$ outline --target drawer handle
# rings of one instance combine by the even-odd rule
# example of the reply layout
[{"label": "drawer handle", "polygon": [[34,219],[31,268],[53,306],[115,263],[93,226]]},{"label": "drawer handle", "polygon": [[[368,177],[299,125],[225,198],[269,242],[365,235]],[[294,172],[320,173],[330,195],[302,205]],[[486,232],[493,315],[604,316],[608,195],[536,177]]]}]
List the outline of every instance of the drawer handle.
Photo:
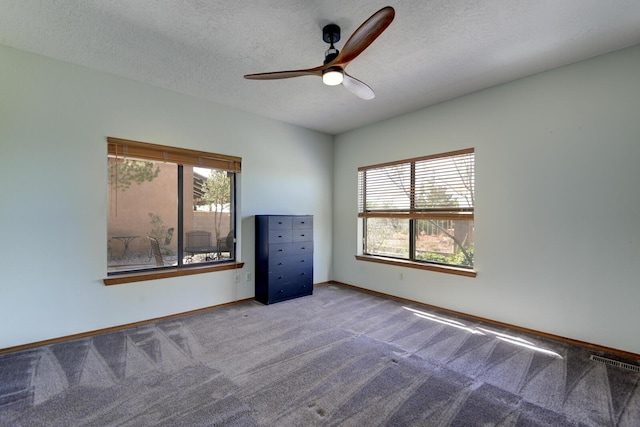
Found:
[{"label": "drawer handle", "polygon": [[303,258],[300,262],[304,263],[305,261]]},{"label": "drawer handle", "polygon": [[279,262],[278,265],[283,265],[283,263],[281,262]]},{"label": "drawer handle", "polygon": [[278,249],[278,252],[283,252],[283,249]]},{"label": "drawer handle", "polygon": [[305,247],[301,247],[302,251],[303,250],[307,249]]},{"label": "drawer handle", "polygon": [[305,224],[305,221],[301,221],[301,224]]},{"label": "drawer handle", "polygon": [[301,237],[305,237],[305,235],[303,234],[301,234]]},{"label": "drawer handle", "polygon": [[282,277],[284,276],[279,276],[278,278],[279,280],[284,278]]},{"label": "drawer handle", "polygon": [[280,235],[279,234],[278,238],[282,238],[284,236]]},{"label": "drawer handle", "polygon": [[301,272],[301,276],[305,276],[307,274],[303,272],[302,274]]},{"label": "drawer handle", "polygon": [[277,292],[282,293],[285,291],[282,289],[281,289]]},{"label": "drawer handle", "polygon": [[279,221],[278,224],[281,225],[282,223],[283,222]]}]

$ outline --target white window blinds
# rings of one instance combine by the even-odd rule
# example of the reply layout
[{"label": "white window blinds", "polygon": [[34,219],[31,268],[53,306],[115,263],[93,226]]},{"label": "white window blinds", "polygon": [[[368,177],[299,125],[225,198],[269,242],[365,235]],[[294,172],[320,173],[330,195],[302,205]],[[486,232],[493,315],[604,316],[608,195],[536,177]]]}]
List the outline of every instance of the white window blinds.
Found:
[{"label": "white window blinds", "polygon": [[438,219],[473,219],[475,174],[474,167],[474,148],[462,150],[400,161],[362,167],[358,169],[359,186],[358,190],[359,196],[358,208],[360,217],[382,217]]}]

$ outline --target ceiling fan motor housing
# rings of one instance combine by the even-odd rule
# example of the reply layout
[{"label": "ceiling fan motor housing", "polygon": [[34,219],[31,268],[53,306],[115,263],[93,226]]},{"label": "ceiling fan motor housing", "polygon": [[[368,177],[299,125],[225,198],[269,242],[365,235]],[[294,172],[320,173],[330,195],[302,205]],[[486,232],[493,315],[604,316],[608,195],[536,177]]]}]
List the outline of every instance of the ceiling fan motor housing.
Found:
[{"label": "ceiling fan motor housing", "polygon": [[335,24],[327,24],[323,29],[323,40],[327,43],[331,44],[336,43],[340,40],[340,27]]},{"label": "ceiling fan motor housing", "polygon": [[330,44],[330,48],[325,52],[325,57],[324,64],[327,64],[335,59],[339,55],[339,50],[334,47],[334,43],[338,42],[340,39],[340,27],[335,24],[328,24],[323,29],[323,39],[325,42]]}]

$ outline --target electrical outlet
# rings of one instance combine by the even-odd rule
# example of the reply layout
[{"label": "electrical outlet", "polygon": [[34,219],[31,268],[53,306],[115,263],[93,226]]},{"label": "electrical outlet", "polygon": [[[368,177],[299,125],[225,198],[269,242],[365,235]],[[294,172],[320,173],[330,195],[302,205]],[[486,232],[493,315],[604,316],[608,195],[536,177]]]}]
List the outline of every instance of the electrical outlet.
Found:
[{"label": "electrical outlet", "polygon": [[251,280],[251,272],[246,272],[245,277],[245,278],[247,282]]},{"label": "electrical outlet", "polygon": [[402,273],[399,274],[399,279],[402,280],[404,279],[404,274]]}]

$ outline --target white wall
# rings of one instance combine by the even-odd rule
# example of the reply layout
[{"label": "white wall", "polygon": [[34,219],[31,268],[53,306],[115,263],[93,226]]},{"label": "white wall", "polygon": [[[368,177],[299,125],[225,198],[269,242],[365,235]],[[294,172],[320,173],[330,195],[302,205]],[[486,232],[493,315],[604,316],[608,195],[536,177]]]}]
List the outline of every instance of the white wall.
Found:
[{"label": "white wall", "polygon": [[[332,137],[99,72],[0,46],[0,222],[2,229],[0,244],[0,348],[4,348],[128,323],[252,297],[254,281],[246,282],[244,272],[254,272],[253,215],[263,213],[308,214],[315,215],[315,282],[329,281],[332,240]],[[243,171],[240,175],[240,258],[246,263],[239,284],[235,283],[234,272],[229,271],[105,287],[101,281],[106,275],[106,136],[117,137],[239,156],[243,157]]]},{"label": "white wall", "polygon": [[[157,88],[0,46],[0,223],[3,231],[0,246],[0,348],[4,348],[191,310],[253,296],[253,282],[244,282],[244,271],[253,271],[253,215],[259,213],[302,213],[315,215],[315,282],[335,280],[513,324],[633,352],[640,353],[636,324],[640,323],[640,285],[634,267],[640,259],[640,81],[640,47],[631,48],[504,85],[342,135],[332,145],[330,137]],[[105,287],[102,282],[106,272],[106,135],[241,156],[244,164],[240,184],[242,282],[235,284],[233,271]],[[477,279],[356,261],[356,167],[472,146],[476,148],[477,187],[476,244]]]},{"label": "white wall", "polygon": [[[334,226],[333,278],[338,281],[532,329],[628,351],[640,353],[639,324],[640,278],[637,267],[640,262],[640,46],[631,48],[513,82],[338,136],[335,143]],[[470,147],[476,148],[476,169],[475,254],[478,277],[472,278],[356,261],[356,168],[360,166]]]}]

